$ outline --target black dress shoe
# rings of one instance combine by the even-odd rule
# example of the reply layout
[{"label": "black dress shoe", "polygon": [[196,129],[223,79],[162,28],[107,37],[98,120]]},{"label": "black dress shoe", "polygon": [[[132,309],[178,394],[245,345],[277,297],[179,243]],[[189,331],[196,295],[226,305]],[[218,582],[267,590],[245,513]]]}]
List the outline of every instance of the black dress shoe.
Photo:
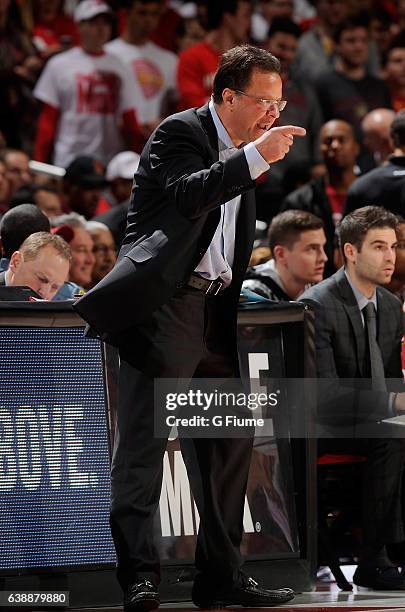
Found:
[{"label": "black dress shoe", "polygon": [[365,568],[358,567],[353,576],[353,583],[361,587],[369,588],[375,590],[385,590],[389,591],[400,590],[405,590],[405,575],[399,572],[398,568],[390,566],[387,567]]},{"label": "black dress shoe", "polygon": [[124,596],[124,610],[127,612],[145,612],[159,608],[160,600],[157,588],[150,580],[142,579],[130,584],[126,590]]},{"label": "black dress shoe", "polygon": [[206,581],[206,588],[203,588],[202,581],[196,580],[193,587],[192,598],[194,604],[199,608],[212,609],[219,609],[236,605],[247,607],[266,607],[279,605],[290,601],[294,596],[294,592],[288,588],[273,590],[268,590],[259,586],[257,582],[250,577],[241,574],[240,578],[237,584],[226,586],[214,586],[210,588]]}]

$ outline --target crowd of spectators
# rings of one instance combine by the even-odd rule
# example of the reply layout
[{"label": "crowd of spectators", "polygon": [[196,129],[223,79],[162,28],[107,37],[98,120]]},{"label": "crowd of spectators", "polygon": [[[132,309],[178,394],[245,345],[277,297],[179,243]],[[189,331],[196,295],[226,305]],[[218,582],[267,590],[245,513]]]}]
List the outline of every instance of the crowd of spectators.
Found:
[{"label": "crowd of spectators", "polygon": [[[297,141],[289,154],[256,182],[257,216],[266,227],[282,211],[300,210],[320,218],[326,238],[323,276],[330,276],[342,263],[337,243],[337,229],[344,213],[365,204],[381,203],[397,214],[404,211],[405,190],[402,186],[402,122],[393,141],[391,131],[393,120],[405,104],[405,3],[389,0],[236,0],[187,2],[178,0],[33,0],[29,3],[6,0],[0,6],[0,58],[2,85],[0,99],[0,215],[4,216],[4,227],[20,213],[23,224],[28,216],[21,204],[33,204],[50,220],[52,228],[68,242],[73,255],[67,281],[54,299],[68,298],[93,286],[112,266],[125,231],[127,207],[141,149],[156,125],[172,112],[209,101],[212,82],[221,54],[236,44],[250,42],[266,48],[280,59],[286,106],[278,120],[279,125],[297,124],[307,129],[307,137]],[[380,176],[386,177],[386,197],[367,191],[375,175],[374,183],[381,185]],[[3,250],[3,266],[11,255]],[[270,249],[264,259],[274,260]]]},{"label": "crowd of spectators", "polygon": [[[236,44],[252,42],[269,50],[281,60],[286,106],[277,124],[299,124],[307,129],[307,138],[297,140],[289,156],[274,166],[257,184],[258,217],[268,224],[278,212],[290,206],[298,187],[328,183],[322,194],[326,208],[331,208],[335,226],[351,179],[379,165],[393,151],[387,136],[392,118],[405,104],[405,21],[403,3],[392,0],[238,0],[184,2],[177,0],[34,0],[28,3],[7,0],[0,6],[0,72],[2,83],[0,98],[0,214],[22,203],[33,203],[51,217],[72,211],[107,224],[118,247],[122,239],[130,184],[137,157],[146,141],[157,124],[169,113],[208,102],[220,55]],[[329,179],[332,171],[320,144],[321,126],[332,119],[349,123],[359,147],[353,167],[345,173],[346,189]],[[60,173],[32,174],[33,161],[56,165]],[[106,171],[114,157],[118,170]],[[329,253],[328,274],[335,266]]]}]

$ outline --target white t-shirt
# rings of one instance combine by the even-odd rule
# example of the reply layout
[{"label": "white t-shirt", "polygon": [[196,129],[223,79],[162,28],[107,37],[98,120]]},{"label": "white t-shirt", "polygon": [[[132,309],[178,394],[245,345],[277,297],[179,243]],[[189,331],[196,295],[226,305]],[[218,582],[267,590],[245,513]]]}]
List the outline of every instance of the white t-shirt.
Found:
[{"label": "white t-shirt", "polygon": [[116,56],[108,53],[97,55],[88,54],[79,46],[50,58],[33,92],[36,98],[59,109],[61,113],[54,148],[53,163],[64,168],[78,155],[92,155],[106,165],[115,154],[125,149],[119,126],[123,112],[133,109],[137,112],[137,102],[139,94],[128,69]]},{"label": "white t-shirt", "polygon": [[139,123],[147,123],[155,121],[162,116],[162,106],[167,95],[175,95],[177,87],[176,81],[177,57],[174,53],[163,49],[152,42],[148,42],[143,45],[136,45],[125,42],[122,38],[116,38],[105,45],[107,51],[114,54],[130,66],[135,79],[142,93],[143,102],[139,109]]}]

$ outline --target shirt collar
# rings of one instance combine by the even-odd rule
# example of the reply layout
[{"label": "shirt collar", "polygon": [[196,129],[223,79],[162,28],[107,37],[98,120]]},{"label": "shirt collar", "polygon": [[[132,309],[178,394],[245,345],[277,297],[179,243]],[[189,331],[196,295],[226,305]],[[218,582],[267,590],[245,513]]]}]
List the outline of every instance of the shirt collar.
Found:
[{"label": "shirt collar", "polygon": [[356,299],[360,311],[362,311],[364,307],[366,307],[369,302],[373,303],[376,310],[377,310],[377,301],[376,288],[371,297],[372,298],[367,298],[353,283],[345,268],[345,274],[347,279]]},{"label": "shirt collar", "polygon": [[236,148],[231,139],[229,135],[221,121],[216,111],[214,102],[213,102],[212,96],[209,103],[209,109],[211,113],[216,129],[218,137],[220,144],[220,150],[229,149],[234,149]]}]

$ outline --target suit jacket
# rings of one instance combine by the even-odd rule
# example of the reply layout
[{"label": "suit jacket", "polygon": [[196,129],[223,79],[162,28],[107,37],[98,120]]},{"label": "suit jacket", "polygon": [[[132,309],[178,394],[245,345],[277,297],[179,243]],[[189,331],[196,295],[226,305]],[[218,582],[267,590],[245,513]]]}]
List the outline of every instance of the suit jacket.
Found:
[{"label": "suit jacket", "polygon": [[100,283],[77,302],[75,307],[79,313],[102,338],[116,345],[121,345],[128,329],[145,321],[153,311],[164,303],[184,284],[208,248],[220,219],[220,205],[243,193],[237,224],[232,284],[222,298],[225,309],[229,307],[230,323],[236,325],[236,306],[253,244],[255,223],[254,186],[243,150],[237,151],[223,163],[219,161],[217,132],[207,105],[199,109],[190,109],[165,119],[151,136],[142,153],[136,174],[128,214],[128,223],[126,233],[116,266]]},{"label": "suit jacket", "polygon": [[[300,301],[308,302],[315,309],[315,338],[317,370],[317,375],[321,380],[319,390],[319,416],[322,421],[332,425],[355,426],[360,423],[375,423],[389,415],[389,392],[371,390],[369,358],[365,331],[356,299],[342,267],[333,276],[310,288],[300,297]],[[392,390],[404,390],[401,363],[402,313],[400,301],[386,289],[377,286],[377,308],[378,330],[377,339],[381,350],[386,378],[396,380],[386,382],[392,384]]]},{"label": "suit jacket", "polygon": [[399,215],[403,215],[405,208],[405,155],[401,156],[391,156],[387,163],[368,172],[354,181],[350,187],[348,193],[345,210],[345,215],[365,205],[373,205],[382,206],[393,213]]}]

